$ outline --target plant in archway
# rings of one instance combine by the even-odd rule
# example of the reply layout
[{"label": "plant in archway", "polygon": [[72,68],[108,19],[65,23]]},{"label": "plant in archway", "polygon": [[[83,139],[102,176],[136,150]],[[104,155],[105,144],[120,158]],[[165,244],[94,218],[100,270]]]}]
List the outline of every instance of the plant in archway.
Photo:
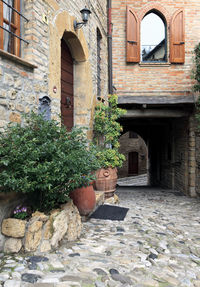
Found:
[{"label": "plant in archway", "polygon": [[78,128],[74,128],[71,132],[67,132],[65,127],[54,121],[45,121],[42,116],[32,114],[25,119],[25,123],[22,125],[18,124],[14,126],[9,126],[4,132],[0,133],[0,169],[1,173],[0,180],[0,192],[10,192],[12,191],[22,193],[26,195],[33,208],[42,211],[47,211],[58,206],[68,200],[70,191],[76,188],[89,185],[94,178],[93,171],[99,167],[98,162],[95,156],[94,150],[89,148],[85,135],[82,129]]},{"label": "plant in archway", "polygon": [[126,110],[118,108],[118,99],[117,95],[108,95],[108,103],[104,102],[101,102],[96,106],[94,118],[94,142],[97,148],[97,156],[102,167],[121,167],[124,160],[124,155],[120,154],[118,150],[119,148],[119,138],[122,131],[122,127],[118,121],[117,121],[120,117],[126,113]]},{"label": "plant in archway", "polygon": [[100,102],[96,107],[94,118],[94,143],[96,147],[96,155],[98,159],[101,169],[96,172],[97,179],[95,188],[98,190],[104,191],[107,197],[111,196],[115,190],[117,179],[117,172],[116,167],[121,167],[123,162],[125,158],[123,154],[119,153],[119,138],[122,131],[122,127],[117,120],[127,112],[124,109],[118,108],[118,99],[117,95],[108,95],[108,104],[104,101]]}]

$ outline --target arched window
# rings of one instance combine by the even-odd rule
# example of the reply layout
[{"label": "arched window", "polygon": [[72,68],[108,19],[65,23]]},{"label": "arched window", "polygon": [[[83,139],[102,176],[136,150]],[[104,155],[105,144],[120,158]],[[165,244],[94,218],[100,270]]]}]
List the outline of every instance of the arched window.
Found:
[{"label": "arched window", "polygon": [[141,61],[146,62],[162,62],[167,60],[167,44],[166,25],[165,21],[155,12],[153,11],[145,15],[141,22]]},{"label": "arched window", "polygon": [[[169,25],[169,39],[167,39],[167,26],[165,18],[163,14],[158,10],[154,8],[150,9],[141,20],[138,16],[136,12],[131,8],[127,6],[127,22],[126,37],[127,43],[126,47],[127,53],[127,62],[132,63],[137,63],[141,61],[143,62],[168,61],[172,63],[184,63],[185,57],[185,41],[184,18],[184,13],[183,9],[177,10],[172,16]],[[169,41],[169,53],[167,53],[167,44]]]}]

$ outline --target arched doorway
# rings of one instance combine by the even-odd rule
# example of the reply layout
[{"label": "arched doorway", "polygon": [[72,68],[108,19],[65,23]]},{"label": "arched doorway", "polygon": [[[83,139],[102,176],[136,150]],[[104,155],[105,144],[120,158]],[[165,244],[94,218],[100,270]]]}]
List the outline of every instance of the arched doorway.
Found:
[{"label": "arched doorway", "polygon": [[61,116],[63,124],[64,124],[69,132],[72,128],[74,124],[74,86],[73,65],[73,59],[71,55],[71,53],[64,39],[62,39],[61,42]]},{"label": "arched doorway", "polygon": [[138,152],[129,152],[128,155],[128,174],[129,176],[134,175],[138,175]]}]

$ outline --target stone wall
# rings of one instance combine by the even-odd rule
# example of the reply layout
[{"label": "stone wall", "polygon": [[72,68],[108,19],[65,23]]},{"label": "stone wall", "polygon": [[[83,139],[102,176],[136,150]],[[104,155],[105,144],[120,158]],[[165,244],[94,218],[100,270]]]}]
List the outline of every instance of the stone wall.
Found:
[{"label": "stone wall", "polygon": [[50,251],[53,249],[57,248],[61,241],[65,240],[70,241],[74,241],[80,237],[82,227],[81,218],[79,213],[77,207],[74,206],[72,202],[70,202],[62,206],[62,209],[58,209],[51,212],[50,216],[45,215],[44,213],[37,212],[36,211],[28,221],[24,220],[20,220],[15,218],[8,218],[3,220],[2,225],[1,231],[6,237],[4,245],[4,253],[17,253],[21,251],[30,252],[36,252],[34,251],[45,252]]},{"label": "stone wall", "polygon": [[[49,96],[52,101],[51,106],[52,117],[59,120],[60,108],[60,61],[56,57],[60,56],[60,40],[65,32],[71,32],[80,44],[80,47],[76,46],[76,51],[72,55],[74,58],[75,88],[75,124],[87,126],[92,126],[92,112],[95,103],[97,91],[97,27],[100,31],[102,36],[101,45],[101,82],[102,96],[107,95],[107,18],[106,1],[96,1],[88,6],[92,13],[87,25],[79,30],[74,31],[73,24],[74,19],[81,21],[80,9],[85,7],[85,1],[64,1],[48,0],[40,1],[25,1],[23,11],[24,15],[29,19],[29,22],[23,21],[23,36],[25,40],[29,41],[29,44],[22,43],[22,54],[21,58],[16,57],[2,51],[0,51],[0,127],[3,128],[8,121],[16,122],[20,122],[22,113],[27,113],[31,110],[38,110],[39,98],[45,96]],[[80,53],[77,49],[84,50],[85,58],[79,58],[75,53]],[[65,17],[59,16],[65,12]],[[85,83],[80,80],[83,76]],[[79,110],[81,105],[82,111]]]},{"label": "stone wall", "polygon": [[138,175],[142,174],[147,173],[147,162],[148,158],[147,149],[146,145],[143,139],[138,135],[138,137],[136,138],[129,138],[129,132],[127,132],[121,136],[119,141],[120,143],[120,147],[119,151],[123,154],[124,154],[126,159],[123,164],[122,168],[118,168],[118,177],[120,178],[129,176],[128,171],[128,156],[129,152],[137,152],[138,154]]}]

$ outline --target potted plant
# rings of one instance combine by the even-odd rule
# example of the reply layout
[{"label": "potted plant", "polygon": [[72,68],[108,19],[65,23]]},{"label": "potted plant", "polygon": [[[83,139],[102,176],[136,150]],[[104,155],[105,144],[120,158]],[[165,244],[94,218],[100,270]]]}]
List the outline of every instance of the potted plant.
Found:
[{"label": "potted plant", "polygon": [[118,99],[117,95],[109,95],[107,103],[105,100],[101,100],[96,107],[94,118],[94,125],[93,129],[94,133],[94,143],[96,147],[96,155],[99,161],[101,167],[96,173],[95,189],[100,190],[105,192],[105,197],[108,197],[112,196],[116,189],[117,177],[117,167],[121,167],[123,162],[125,158],[123,154],[119,153],[119,138],[122,131],[122,127],[117,120],[126,113],[126,110],[118,108]]}]

